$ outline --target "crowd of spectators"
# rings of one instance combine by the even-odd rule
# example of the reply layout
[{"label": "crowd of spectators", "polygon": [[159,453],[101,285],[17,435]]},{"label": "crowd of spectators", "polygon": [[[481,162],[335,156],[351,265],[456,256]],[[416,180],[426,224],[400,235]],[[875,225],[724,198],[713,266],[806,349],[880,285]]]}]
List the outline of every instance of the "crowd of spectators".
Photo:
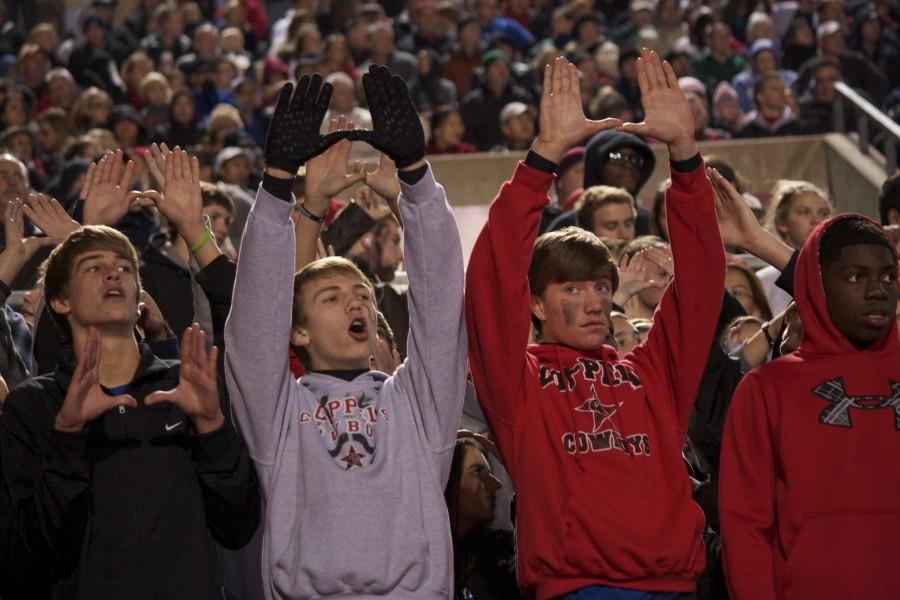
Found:
[{"label": "crowd of spectators", "polygon": [[822,133],[833,129],[834,82],[843,81],[892,116],[900,110],[900,42],[896,7],[890,2],[795,1],[758,3],[735,0],[723,3],[635,0],[631,2],[564,2],[419,0],[407,2],[297,1],[275,13],[255,0],[169,3],[158,0],[93,0],[88,3],[46,3],[8,2],[0,8],[0,144],[28,164],[34,188],[45,192],[73,162],[117,146],[131,156],[155,141],[195,149],[208,176],[219,152],[226,146],[243,148],[255,166],[278,86],[305,73],[320,72],[335,86],[331,109],[363,128],[371,124],[359,78],[370,64],[384,64],[407,82],[426,129],[431,153],[526,149],[534,137],[541,71],[557,56],[565,56],[580,68],[582,101],[589,116],[640,120],[642,114],[634,62],[643,46],[670,60],[684,90],[691,93],[698,139]]},{"label": "crowd of spectators", "polygon": [[[868,384],[897,370],[896,260],[900,237],[900,177],[888,178],[878,199],[882,228],[860,216],[837,218],[830,192],[805,181],[782,179],[760,200],[730,163],[698,153],[696,141],[825,133],[834,128],[835,83],[842,80],[893,118],[900,118],[900,14],[891,2],[771,2],[402,0],[274,3],[142,0],[0,3],[0,569],[0,596],[7,598],[381,596],[477,600],[543,597],[635,600],[752,597],[760,580],[783,593],[784,565],[803,519],[822,519],[812,501],[774,483],[776,464],[832,492],[819,501],[858,520],[819,527],[803,549],[851,547],[852,574],[811,566],[797,585],[824,598],[900,591],[895,573],[865,573],[866,561],[896,559],[896,476],[881,462],[860,471],[832,453],[844,478],[890,491],[864,500],[837,489],[823,463],[783,461],[760,407],[810,393],[837,404],[806,409],[822,426],[851,429],[850,418],[874,417],[848,446],[849,454],[896,447],[896,431],[871,424],[897,406],[896,381]],[[528,152],[495,200],[466,275],[444,190],[431,174],[428,156],[479,152]],[[638,196],[656,167],[655,144],[668,148],[672,173],[644,207]],[[809,380],[810,361],[858,378]],[[835,284],[851,253],[859,262],[846,280],[867,288]],[[340,301],[355,318],[348,325],[328,312]],[[785,364],[794,364],[802,379],[769,377]],[[816,429],[808,437],[826,454],[835,446]],[[794,513],[777,515],[776,502],[796,502]],[[799,438],[786,445],[799,456],[806,452]],[[820,580],[845,586],[822,592]],[[733,397],[741,417],[727,417]]]}]

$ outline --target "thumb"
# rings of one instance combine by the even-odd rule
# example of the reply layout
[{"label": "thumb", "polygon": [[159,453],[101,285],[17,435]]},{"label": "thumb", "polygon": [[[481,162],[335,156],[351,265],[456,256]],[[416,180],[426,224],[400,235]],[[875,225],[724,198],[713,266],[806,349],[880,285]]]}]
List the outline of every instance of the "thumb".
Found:
[{"label": "thumb", "polygon": [[134,408],[138,406],[137,400],[131,395],[124,394],[117,396],[111,396],[113,407],[122,406],[126,406]]},{"label": "thumb", "polygon": [[615,128],[619,128],[624,125],[623,121],[615,118],[607,118],[600,120],[586,120],[590,133],[596,133],[602,130]]},{"label": "thumb", "polygon": [[620,125],[616,128],[618,131],[622,131],[640,136],[644,136],[649,134],[649,128],[646,123],[632,123],[624,123]]},{"label": "thumb", "polygon": [[179,395],[177,386],[176,388],[171,390],[154,392],[145,397],[144,402],[148,406],[160,403],[167,402],[177,404],[176,400]]}]

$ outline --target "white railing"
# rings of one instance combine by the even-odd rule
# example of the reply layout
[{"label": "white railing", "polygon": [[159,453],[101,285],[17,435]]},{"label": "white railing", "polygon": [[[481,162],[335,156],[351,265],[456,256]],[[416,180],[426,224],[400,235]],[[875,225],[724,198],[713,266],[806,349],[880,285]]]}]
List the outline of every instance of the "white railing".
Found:
[{"label": "white railing", "polygon": [[884,159],[886,176],[891,176],[897,169],[898,164],[897,155],[897,150],[900,143],[900,126],[849,86],[842,82],[836,82],[835,87],[835,102],[833,110],[835,129],[838,133],[847,133],[847,125],[845,121],[845,109],[848,104],[854,107],[853,113],[856,117],[855,130],[857,134],[859,151],[870,156],[871,136],[870,125],[874,125],[876,132],[881,134],[883,147],[882,152]]}]

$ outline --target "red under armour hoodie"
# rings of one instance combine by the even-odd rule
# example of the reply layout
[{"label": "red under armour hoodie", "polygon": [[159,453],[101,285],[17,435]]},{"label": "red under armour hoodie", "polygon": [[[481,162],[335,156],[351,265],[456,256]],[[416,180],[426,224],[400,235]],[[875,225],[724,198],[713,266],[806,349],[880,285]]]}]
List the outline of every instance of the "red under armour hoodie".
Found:
[{"label": "red under armour hoodie", "polygon": [[528,598],[551,598],[592,584],[652,591],[692,592],[705,561],[702,541],[703,513],[691,498],[691,488],[681,454],[689,416],[714,332],[724,285],[724,253],[716,218],[712,189],[698,158],[688,172],[673,171],[666,201],[676,278],[663,295],[648,340],[623,359],[608,345],[586,353],[556,344],[528,345],[531,320],[528,270],[541,215],[554,176],[520,163],[511,181],[505,183],[491,206],[488,222],[477,240],[468,265],[466,299],[471,369],[478,397],[515,487],[517,502],[517,574],[520,587]]},{"label": "red under armour hoodie", "polygon": [[829,319],[819,262],[819,240],[835,219],[818,225],[799,254],[795,279],[796,300],[805,333],[799,350],[750,372],[736,390],[727,417],[721,457],[720,504],[726,574],[733,599],[774,600],[900,599],[900,352],[896,321],[882,339],[864,351],[856,350]]}]

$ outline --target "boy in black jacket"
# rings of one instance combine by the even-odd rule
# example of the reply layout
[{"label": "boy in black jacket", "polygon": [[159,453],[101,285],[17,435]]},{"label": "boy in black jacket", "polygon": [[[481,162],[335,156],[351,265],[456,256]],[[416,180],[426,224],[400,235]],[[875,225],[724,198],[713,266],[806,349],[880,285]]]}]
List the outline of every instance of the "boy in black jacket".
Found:
[{"label": "boy in black jacket", "polygon": [[[102,598],[221,598],[215,565],[213,540],[230,549],[248,542],[259,521],[259,499],[246,448],[227,417],[218,389],[216,348],[207,353],[204,334],[195,325],[184,334],[180,364],[161,360],[134,339],[140,291],[136,253],[126,238],[111,228],[90,226],[73,232],[51,255],[46,266],[45,295],[54,316],[72,340],[75,358],[61,364],[53,374],[30,379],[9,395],[0,421],[3,485],[1,492],[11,505],[12,515],[0,515],[10,532],[4,539],[4,554],[16,563],[2,567],[2,598],[41,598],[52,585],[55,597]],[[183,154],[176,154],[176,166],[187,166],[167,177],[166,200],[192,208],[199,196],[198,172]],[[180,230],[198,254],[210,241],[197,212],[184,211],[197,219],[186,219]]]}]

